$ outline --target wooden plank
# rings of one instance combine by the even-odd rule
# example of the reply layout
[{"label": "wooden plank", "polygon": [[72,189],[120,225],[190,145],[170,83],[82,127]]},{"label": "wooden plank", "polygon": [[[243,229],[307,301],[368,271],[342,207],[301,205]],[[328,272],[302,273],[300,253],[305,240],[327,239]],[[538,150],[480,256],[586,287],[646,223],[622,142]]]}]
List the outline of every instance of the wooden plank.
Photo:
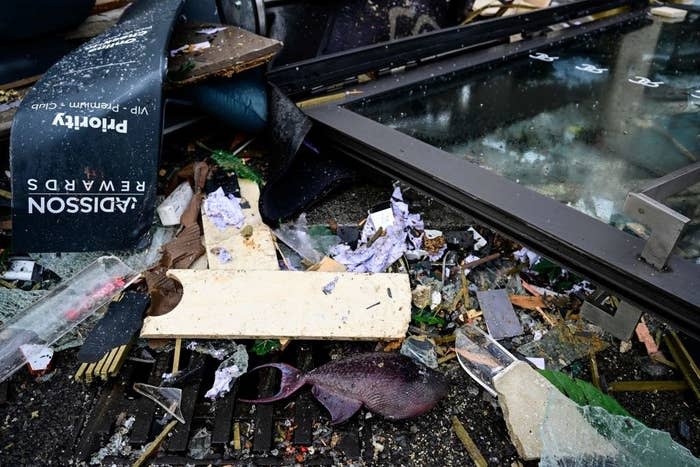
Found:
[{"label": "wooden plank", "polygon": [[[146,397],[142,396],[133,403],[133,413],[136,417],[135,421],[130,434],[130,442],[134,445],[140,445],[144,444],[148,441],[153,421],[155,410],[155,403]],[[162,353],[157,356],[156,361],[149,374],[146,383],[157,386],[162,382],[161,374],[169,371],[171,358],[169,353]]]},{"label": "wooden plank", "polygon": [[89,420],[81,436],[75,452],[78,460],[87,460],[92,453],[96,451],[100,439],[98,430],[103,432],[105,420],[109,421],[110,426],[114,419],[108,419],[113,407],[123,397],[123,388],[118,384],[114,383],[110,388],[104,387],[100,396],[92,412]]},{"label": "wooden plank", "polygon": [[[254,424],[253,451],[260,453],[270,451],[272,445],[273,429],[273,418],[274,404],[255,404],[256,411],[255,412]],[[274,394],[278,378],[276,372],[268,371],[262,374],[258,387],[259,397],[267,397]]]},{"label": "wooden plank", "polygon": [[[140,336],[148,338],[292,338],[362,340],[393,339],[405,337],[411,316],[411,291],[407,274],[373,274],[282,271],[269,271],[169,270],[168,275],[182,284],[184,294],[179,304],[168,314],[146,317]],[[335,280],[335,287],[327,294],[324,289]]]},{"label": "wooden plank", "polygon": [[230,392],[221,399],[216,402],[214,425],[212,431],[212,436],[211,441],[212,445],[226,445],[231,437],[233,430],[233,415],[238,388],[239,384],[236,382]]},{"label": "wooden plank", "polygon": [[[170,50],[175,50],[187,45],[209,42],[210,46],[197,52],[181,53],[169,58],[168,67],[170,71],[169,79],[170,85],[182,85],[195,83],[211,77],[230,77],[245,70],[259,66],[270,61],[282,47],[282,43],[276,40],[260,36],[235,26],[203,24],[188,24],[176,29],[170,44]],[[226,28],[210,34],[201,34],[203,30],[216,28]]]},{"label": "wooden plank", "polygon": [[[295,403],[294,423],[296,426],[294,433],[293,443],[296,445],[309,446],[313,444],[313,424],[314,420],[317,416],[317,409],[311,398],[310,391],[303,391],[298,396]],[[305,372],[311,370],[313,366],[313,356],[310,346],[306,345],[301,345],[298,350],[297,363],[297,368]]]},{"label": "wooden plank", "polygon": [[[260,193],[258,185],[254,182],[244,179],[238,179],[242,199],[248,202],[249,208],[242,208],[246,218],[245,224],[253,229],[252,234],[247,239],[241,233],[241,229],[232,226],[222,230],[213,224],[202,210],[202,220],[207,257],[210,269],[227,270],[257,270],[270,271],[279,270],[275,246],[270,229],[262,220],[258,208]],[[220,248],[224,248],[231,254],[232,258],[228,263],[222,263],[217,256],[217,252]]]},{"label": "wooden plank", "polygon": [[181,452],[186,450],[190,436],[190,431],[198,392],[201,379],[188,383],[183,389],[181,407],[182,414],[185,420],[185,424],[178,423],[173,431],[172,437],[167,440],[166,450],[172,452]]}]

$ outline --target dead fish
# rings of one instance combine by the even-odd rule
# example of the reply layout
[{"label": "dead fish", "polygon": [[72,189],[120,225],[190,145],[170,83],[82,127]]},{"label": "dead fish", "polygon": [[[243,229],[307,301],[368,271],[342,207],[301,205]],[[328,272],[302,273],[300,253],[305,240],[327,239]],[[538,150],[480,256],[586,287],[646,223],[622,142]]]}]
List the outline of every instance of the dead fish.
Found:
[{"label": "dead fish", "polygon": [[274,396],[251,400],[240,399],[244,402],[255,403],[268,403],[280,400],[290,396],[306,384],[312,385],[312,393],[330,412],[333,425],[344,422],[357,412],[362,406],[389,419],[403,419],[418,416],[430,410],[447,392],[447,382],[442,374],[416,363],[408,357],[398,354],[376,352],[355,355],[345,359],[327,363],[306,373],[284,363],[272,363],[259,366],[250,371],[268,367],[281,370],[281,382],[279,392]]}]

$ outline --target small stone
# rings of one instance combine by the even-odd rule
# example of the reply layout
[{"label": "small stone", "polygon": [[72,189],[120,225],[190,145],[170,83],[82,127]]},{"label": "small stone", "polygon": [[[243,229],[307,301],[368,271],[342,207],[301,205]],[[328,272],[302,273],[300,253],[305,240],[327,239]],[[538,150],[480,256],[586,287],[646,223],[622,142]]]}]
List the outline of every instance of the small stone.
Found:
[{"label": "small stone", "polygon": [[253,227],[249,225],[245,225],[241,230],[241,234],[245,239],[249,239],[253,234]]}]

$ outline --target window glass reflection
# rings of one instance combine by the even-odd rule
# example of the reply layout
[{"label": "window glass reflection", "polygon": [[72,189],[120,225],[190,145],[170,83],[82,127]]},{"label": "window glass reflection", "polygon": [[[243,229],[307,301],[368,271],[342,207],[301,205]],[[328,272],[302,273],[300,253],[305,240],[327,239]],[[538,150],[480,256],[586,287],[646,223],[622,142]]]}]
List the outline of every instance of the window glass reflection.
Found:
[{"label": "window glass reflection", "polygon": [[[636,28],[626,27],[577,40],[566,45],[533,53],[487,70],[466,72],[353,104],[352,110],[472,162],[620,228],[643,235],[643,230],[621,214],[626,194],[652,180],[700,159],[700,14],[690,13],[682,23],[651,22]],[[700,189],[694,187],[681,195],[684,214],[694,219],[681,243],[681,255],[694,258],[700,257]]]}]

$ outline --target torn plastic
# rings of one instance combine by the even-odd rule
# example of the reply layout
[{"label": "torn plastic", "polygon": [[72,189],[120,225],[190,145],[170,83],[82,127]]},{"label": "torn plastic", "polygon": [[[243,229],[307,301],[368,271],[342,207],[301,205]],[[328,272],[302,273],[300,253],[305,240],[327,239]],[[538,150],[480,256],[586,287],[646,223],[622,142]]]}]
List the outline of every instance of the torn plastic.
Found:
[{"label": "torn plastic", "polygon": [[132,270],[117,258],[112,256],[106,256],[100,258],[72,278],[60,284],[39,301],[10,321],[0,333],[0,382],[19,369],[27,361],[20,350],[22,345],[35,344],[49,346],[111,300],[113,296],[124,288],[133,274]]},{"label": "torn plastic", "polygon": [[10,151],[12,174],[13,211],[13,248],[18,251],[83,251],[128,249],[142,245],[152,223],[155,202],[162,127],[162,84],[167,69],[165,53],[173,25],[183,0],[141,0],[130,5],[115,26],[73,51],[48,70],[23,100],[13,122]]},{"label": "torn plastic", "polygon": [[143,383],[134,383],[133,388],[136,392],[152,400],[161,407],[169,414],[176,418],[180,422],[184,424],[185,420],[181,412],[182,390],[178,388],[168,387],[162,387],[154,386]]},{"label": "torn plastic", "polygon": [[649,428],[633,418],[611,414],[604,409],[593,406],[574,406],[570,408],[570,401],[553,391],[547,401],[544,423],[541,428],[542,446],[540,467],[555,467],[564,465],[575,467],[589,467],[607,465],[614,466],[700,466],[700,460],[694,457],[690,451],[673,441],[669,433]]},{"label": "torn plastic", "polygon": [[493,385],[493,378],[501,371],[517,360],[513,355],[490,336],[474,325],[467,325],[455,331],[455,350],[459,364],[476,382],[496,398],[497,393]]},{"label": "torn plastic", "polygon": [[238,347],[234,341],[209,341],[205,342],[191,341],[186,344],[186,348],[192,351],[210,356],[218,360],[223,360],[237,351]]},{"label": "torn plastic", "polygon": [[327,251],[339,243],[340,239],[334,235],[316,235],[312,232],[312,228],[308,226],[306,216],[303,212],[295,222],[281,225],[276,229],[272,230],[275,236],[304,259],[311,264],[315,264],[321,261]]},{"label": "torn plastic", "polygon": [[248,354],[244,345],[240,344],[236,348],[235,353],[221,363],[215,372],[215,380],[212,387],[206,392],[205,397],[214,399],[230,391],[233,384],[236,380],[248,370]]}]

